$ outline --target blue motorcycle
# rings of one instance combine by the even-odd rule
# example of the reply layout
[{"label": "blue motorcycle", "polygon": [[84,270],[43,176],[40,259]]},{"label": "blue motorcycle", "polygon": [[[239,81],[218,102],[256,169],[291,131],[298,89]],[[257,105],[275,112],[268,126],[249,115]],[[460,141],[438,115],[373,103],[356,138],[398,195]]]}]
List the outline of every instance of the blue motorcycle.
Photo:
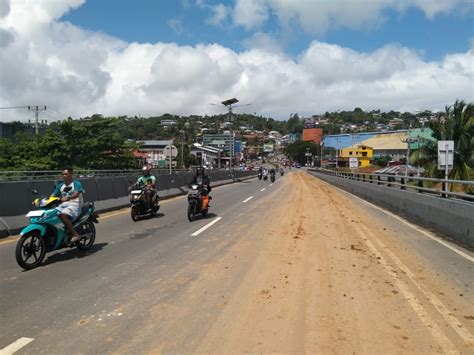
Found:
[{"label": "blue motorcycle", "polygon": [[97,216],[93,202],[85,203],[82,208],[79,217],[73,221],[73,226],[80,236],[80,239],[74,243],[69,243],[70,236],[64,224],[59,217],[59,211],[54,208],[59,205],[60,201],[58,197],[52,196],[36,200],[32,203],[41,209],[29,211],[26,216],[30,218],[30,224],[21,231],[19,240],[16,247],[16,261],[25,270],[33,269],[41,264],[47,252],[67,247],[76,247],[82,251],[90,249],[93,245],[95,240],[96,232],[94,223],[98,223]]}]

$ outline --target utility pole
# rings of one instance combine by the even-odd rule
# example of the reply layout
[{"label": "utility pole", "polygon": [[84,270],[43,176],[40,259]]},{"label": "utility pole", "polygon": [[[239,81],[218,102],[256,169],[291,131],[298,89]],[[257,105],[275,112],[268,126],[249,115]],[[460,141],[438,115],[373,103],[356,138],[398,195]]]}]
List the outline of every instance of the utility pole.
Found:
[{"label": "utility pole", "polygon": [[35,134],[38,135],[39,133],[39,119],[38,119],[40,110],[41,111],[45,111],[47,108],[47,106],[42,107],[36,106],[28,106],[28,110],[33,111],[34,111],[35,115]]}]

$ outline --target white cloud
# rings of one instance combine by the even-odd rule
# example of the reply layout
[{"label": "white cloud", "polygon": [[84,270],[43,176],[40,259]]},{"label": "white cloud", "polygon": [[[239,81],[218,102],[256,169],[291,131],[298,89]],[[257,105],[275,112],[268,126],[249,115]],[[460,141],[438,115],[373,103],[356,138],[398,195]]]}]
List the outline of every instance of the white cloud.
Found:
[{"label": "white cloud", "polygon": [[455,10],[459,12],[472,10],[472,0],[257,0],[236,0],[234,11],[235,24],[240,25],[248,29],[257,28],[263,25],[269,18],[269,12],[273,13],[283,25],[287,26],[291,23],[296,22],[306,31],[319,33],[324,32],[332,28],[370,28],[375,27],[384,21],[383,10],[392,9],[402,12],[411,7],[417,8],[424,12],[426,16],[431,19],[441,13],[451,12]]},{"label": "white cloud", "polygon": [[222,4],[218,4],[214,6],[210,6],[213,12],[213,16],[207,20],[208,23],[217,26],[222,25],[229,15],[231,11],[231,9]]},{"label": "white cloud", "polygon": [[283,49],[281,43],[277,41],[271,36],[268,34],[260,32],[256,32],[249,38],[243,41],[244,46],[248,49],[252,49],[256,48],[267,51],[277,53],[283,53]]},{"label": "white cloud", "polygon": [[262,24],[268,19],[269,15],[268,11],[267,0],[237,0],[234,10],[233,16],[235,24],[243,26],[248,30],[257,27]]},{"label": "white cloud", "polygon": [[183,25],[181,21],[181,20],[174,18],[175,19],[171,19],[168,21],[168,25],[175,33],[179,34],[183,33]]},{"label": "white cloud", "polygon": [[[256,34],[245,52],[237,53],[218,44],[209,45],[183,46],[172,43],[141,44],[124,42],[100,33],[90,32],[60,21],[60,9],[28,11],[25,1],[11,1],[11,11],[0,21],[0,102],[0,106],[37,105],[51,106],[56,110],[75,117],[96,113],[107,115],[154,115],[167,112],[178,114],[202,114],[219,112],[211,104],[229,97],[237,97],[241,102],[254,104],[247,110],[279,118],[287,118],[290,112],[313,114],[328,110],[362,108],[388,110],[392,109],[411,110],[416,108],[439,109],[454,102],[458,98],[474,102],[474,50],[450,55],[439,61],[425,61],[416,51],[394,44],[365,53],[323,42],[313,42],[296,60],[286,56],[265,34]],[[21,22],[14,19],[18,14],[29,17]],[[40,13],[49,13],[49,22],[44,20]],[[68,11],[72,7],[60,5],[61,11]],[[251,44],[266,43],[263,49]],[[1,120],[12,119],[3,112]]]}]

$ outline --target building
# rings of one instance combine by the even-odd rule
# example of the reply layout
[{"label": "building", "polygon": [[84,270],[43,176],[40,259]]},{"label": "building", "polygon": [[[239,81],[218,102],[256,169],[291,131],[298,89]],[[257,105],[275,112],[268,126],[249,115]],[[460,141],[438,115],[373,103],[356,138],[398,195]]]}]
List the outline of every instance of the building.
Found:
[{"label": "building", "polygon": [[408,145],[406,141],[408,135],[407,131],[399,131],[386,134],[378,134],[368,139],[362,141],[360,144],[366,145],[373,148],[373,156],[375,157],[390,156],[392,160],[399,160],[403,157],[406,157]]},{"label": "building", "polygon": [[147,155],[146,161],[154,167],[164,167],[168,164],[169,156],[164,155],[164,148],[169,145],[172,145],[173,141],[171,140],[145,140],[143,141],[139,141],[139,147],[138,152],[143,153]]},{"label": "building", "polygon": [[281,137],[281,136],[280,132],[276,131],[270,131],[268,134],[268,138],[271,139],[280,139]]},{"label": "building", "polygon": [[235,137],[230,135],[231,134],[206,134],[204,135],[203,136],[203,145],[209,147],[213,147],[221,150],[229,154],[231,151],[231,147],[234,147],[234,151],[235,149]]},{"label": "building", "polygon": [[407,143],[408,131],[406,130],[399,130],[401,131],[377,132],[367,132],[352,134],[328,135],[323,138],[323,147],[335,150],[333,158],[336,156],[341,156],[343,150],[350,147],[363,146],[370,147],[372,150],[372,158],[384,156],[390,156],[391,159],[397,161],[402,158],[406,157],[408,145]]},{"label": "building", "polygon": [[319,144],[322,142],[323,138],[323,132],[322,128],[304,128],[303,131],[303,136],[302,140],[305,141],[310,141]]},{"label": "building", "polygon": [[204,146],[195,144],[190,153],[195,156],[198,161],[199,161],[200,165],[204,166],[209,169],[220,168],[222,163],[222,150],[212,147],[208,146]]},{"label": "building", "polygon": [[[35,134],[35,124],[16,122],[7,122],[9,123],[0,122],[0,139],[7,139],[13,141],[15,140],[15,135],[20,132],[28,134]],[[45,133],[47,126],[43,123],[39,123],[39,129],[38,133],[41,135]]]},{"label": "building", "polygon": [[164,127],[168,127],[172,126],[177,125],[177,122],[173,120],[161,120],[160,125]]},{"label": "building", "polygon": [[358,167],[365,167],[370,166],[373,158],[373,149],[365,145],[359,144],[355,145],[341,149],[339,159],[343,163],[340,165],[345,165],[349,166],[349,159],[354,157],[358,158]]}]

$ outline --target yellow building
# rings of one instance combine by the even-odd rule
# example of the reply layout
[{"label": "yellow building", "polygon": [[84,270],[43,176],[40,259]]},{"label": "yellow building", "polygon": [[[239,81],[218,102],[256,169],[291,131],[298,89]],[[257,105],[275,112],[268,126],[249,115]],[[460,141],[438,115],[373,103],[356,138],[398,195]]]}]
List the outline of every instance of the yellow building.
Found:
[{"label": "yellow building", "polygon": [[340,158],[343,162],[347,162],[347,165],[349,165],[349,158],[354,157],[358,158],[359,167],[366,167],[371,165],[371,161],[373,158],[373,149],[369,146],[358,144],[359,145],[354,145],[340,150]]}]

